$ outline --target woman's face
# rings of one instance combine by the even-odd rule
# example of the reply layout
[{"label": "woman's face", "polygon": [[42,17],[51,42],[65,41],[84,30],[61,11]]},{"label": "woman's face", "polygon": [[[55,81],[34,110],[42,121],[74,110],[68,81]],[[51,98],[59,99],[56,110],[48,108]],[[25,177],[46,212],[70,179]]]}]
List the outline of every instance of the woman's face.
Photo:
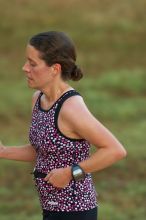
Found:
[{"label": "woman's face", "polygon": [[33,47],[34,46],[28,45],[26,49],[26,58],[27,58],[26,62],[23,67],[23,71],[25,72],[27,78],[28,86],[31,88],[37,89],[41,90],[48,86],[48,84],[52,81],[53,77],[53,74],[52,67],[48,66],[45,62],[44,60],[40,59],[40,52]]}]

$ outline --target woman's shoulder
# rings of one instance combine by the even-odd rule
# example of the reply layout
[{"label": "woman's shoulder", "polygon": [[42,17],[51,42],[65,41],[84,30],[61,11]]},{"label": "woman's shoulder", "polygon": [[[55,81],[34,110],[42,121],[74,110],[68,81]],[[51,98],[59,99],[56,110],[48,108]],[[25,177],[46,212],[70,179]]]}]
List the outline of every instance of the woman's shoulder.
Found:
[{"label": "woman's shoulder", "polygon": [[67,117],[68,116],[69,118],[72,114],[72,116],[75,115],[79,115],[88,111],[89,113],[89,111],[84,101],[83,97],[79,95],[74,95],[76,96],[72,96],[67,99],[63,104],[62,108],[61,109],[61,114],[62,114]]},{"label": "woman's shoulder", "polygon": [[72,109],[74,107],[78,107],[85,106],[85,103],[82,96],[79,94],[78,95],[74,95],[66,99],[64,103],[63,104],[63,108],[66,109]]},{"label": "woman's shoulder", "polygon": [[95,118],[89,110],[87,106],[84,101],[84,99],[80,96],[72,96],[64,102],[62,108],[61,107],[60,118],[61,118],[63,122],[65,122],[70,129],[71,130],[73,131],[80,137],[87,140],[90,140],[91,130],[95,127],[95,123],[96,119]]},{"label": "woman's shoulder", "polygon": [[38,90],[34,92],[32,96],[32,109],[33,109],[38,98],[41,92],[41,91]]}]

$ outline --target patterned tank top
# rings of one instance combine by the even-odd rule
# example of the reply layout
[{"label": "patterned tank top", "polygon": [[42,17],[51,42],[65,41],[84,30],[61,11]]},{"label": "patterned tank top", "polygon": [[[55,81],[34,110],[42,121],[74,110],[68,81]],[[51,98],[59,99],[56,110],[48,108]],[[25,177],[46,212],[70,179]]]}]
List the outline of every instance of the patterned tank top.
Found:
[{"label": "patterned tank top", "polygon": [[[69,98],[76,95],[81,95],[73,89],[64,93],[53,105],[49,110],[45,110],[41,108],[41,97],[43,94],[41,92],[35,104],[32,115],[32,122],[30,128],[30,135],[29,133],[30,142],[35,149],[37,154],[35,169],[38,171],[46,174],[53,169],[57,168],[61,168],[73,165],[85,160],[89,157],[89,151],[90,145],[86,139],[80,139],[70,138],[63,134],[59,129],[57,121],[60,109],[64,102]],[[36,178],[35,183],[39,196],[40,201],[42,209],[52,211],[79,211],[88,210],[97,207],[96,191],[93,183],[92,178],[90,173],[87,173],[84,180],[77,181],[71,180],[67,186],[63,189],[55,187],[43,180],[43,178]]]}]

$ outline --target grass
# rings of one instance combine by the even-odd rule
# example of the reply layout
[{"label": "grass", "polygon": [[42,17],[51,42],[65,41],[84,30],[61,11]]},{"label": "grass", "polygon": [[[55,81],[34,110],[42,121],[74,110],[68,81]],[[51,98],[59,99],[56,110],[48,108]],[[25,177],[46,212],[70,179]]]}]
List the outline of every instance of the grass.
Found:
[{"label": "grass", "polygon": [[[146,35],[145,20],[146,22],[145,4],[145,0],[134,0],[112,1],[104,0],[100,1],[90,0],[90,2],[81,0],[72,0],[68,2],[64,0],[60,2],[56,0],[50,2],[46,1],[41,2],[38,0],[14,0],[10,2],[6,1],[0,0],[0,34],[1,38],[0,51],[0,64],[1,74],[0,87],[1,91],[0,114],[0,139],[7,145],[20,145],[28,142],[28,134],[31,115],[31,97],[33,92],[27,88],[26,81],[21,69],[25,60],[25,47],[28,40],[31,35],[41,31],[54,29],[65,31],[72,37],[76,44],[78,53],[78,63],[83,69],[85,73],[84,79],[77,83],[71,83],[83,96],[86,103],[91,112],[107,127],[113,132],[124,145],[128,152],[128,157],[124,160],[100,172],[93,175],[96,189],[99,194],[99,219],[104,220],[122,220],[137,219],[144,220],[146,215],[145,206],[144,207],[146,194],[145,185],[145,162],[146,158],[145,154],[146,106],[145,98],[146,94],[146,87],[145,56],[146,44],[145,39]],[[0,160],[0,220],[26,219],[37,220],[41,219],[41,213],[37,194],[33,186],[33,181],[30,172],[33,169],[31,164],[15,162],[6,160]]]}]

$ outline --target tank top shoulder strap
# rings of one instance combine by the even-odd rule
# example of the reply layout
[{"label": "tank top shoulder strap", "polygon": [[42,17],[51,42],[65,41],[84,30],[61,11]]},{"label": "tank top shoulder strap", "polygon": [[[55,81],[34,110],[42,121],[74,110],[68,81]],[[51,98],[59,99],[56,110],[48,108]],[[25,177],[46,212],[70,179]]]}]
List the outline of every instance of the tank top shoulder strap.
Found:
[{"label": "tank top shoulder strap", "polygon": [[40,99],[43,94],[44,93],[40,92],[35,102],[33,109],[37,107],[38,108],[40,104]]},{"label": "tank top shoulder strap", "polygon": [[75,90],[71,90],[65,93],[64,94],[58,101],[57,109],[56,109],[59,114],[59,112],[64,102],[69,98],[73,96],[80,95],[78,96],[82,96]]},{"label": "tank top shoulder strap", "polygon": [[58,116],[61,108],[64,102],[69,98],[73,96],[79,95],[80,96],[81,96],[80,93],[79,93],[75,90],[71,90],[67,92],[59,99],[57,104],[58,104],[56,108],[55,115],[55,122],[57,123]]}]

